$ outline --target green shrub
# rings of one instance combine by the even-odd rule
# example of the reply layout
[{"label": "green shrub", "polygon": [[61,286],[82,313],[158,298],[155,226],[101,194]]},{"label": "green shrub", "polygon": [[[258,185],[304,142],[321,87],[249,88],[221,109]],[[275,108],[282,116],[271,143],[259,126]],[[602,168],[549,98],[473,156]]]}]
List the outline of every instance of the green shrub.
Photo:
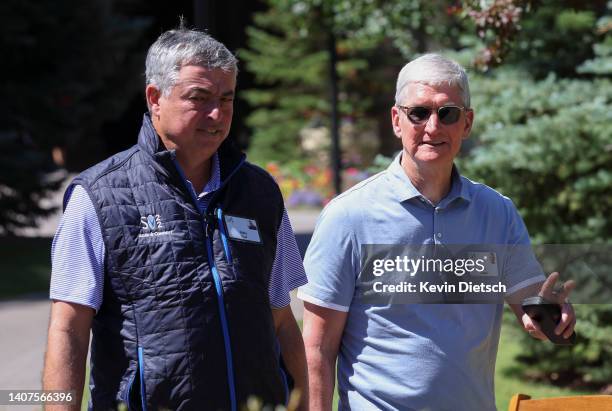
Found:
[{"label": "green shrub", "polygon": [[476,78],[472,80],[473,100],[476,113],[472,147],[460,163],[462,172],[499,190],[516,202],[535,242],[544,243],[609,243],[612,230],[612,221],[609,217],[612,204],[612,83],[605,78],[592,81],[559,79],[552,75],[540,82],[531,81],[526,74],[503,73],[491,78]]}]

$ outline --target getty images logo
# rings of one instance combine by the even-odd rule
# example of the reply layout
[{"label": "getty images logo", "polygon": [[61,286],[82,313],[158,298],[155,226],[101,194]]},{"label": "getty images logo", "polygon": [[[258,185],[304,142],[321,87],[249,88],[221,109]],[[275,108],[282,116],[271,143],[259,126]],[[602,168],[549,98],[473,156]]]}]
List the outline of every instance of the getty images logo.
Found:
[{"label": "getty images logo", "polygon": [[168,235],[172,234],[172,230],[164,231],[164,226],[162,222],[161,216],[159,214],[153,215],[149,214],[148,216],[141,216],[140,222],[141,224],[141,231],[137,238],[155,237],[154,236]]}]

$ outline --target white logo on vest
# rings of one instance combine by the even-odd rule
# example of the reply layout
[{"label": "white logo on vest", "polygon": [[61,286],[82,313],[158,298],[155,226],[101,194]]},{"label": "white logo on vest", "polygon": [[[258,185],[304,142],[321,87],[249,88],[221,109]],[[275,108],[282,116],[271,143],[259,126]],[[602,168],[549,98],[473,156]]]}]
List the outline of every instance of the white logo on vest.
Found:
[{"label": "white logo on vest", "polygon": [[173,230],[164,231],[164,226],[162,222],[161,216],[159,214],[153,215],[149,214],[148,216],[141,216],[140,222],[141,224],[141,232],[138,236],[138,238],[154,237],[158,236],[167,235],[172,235]]}]

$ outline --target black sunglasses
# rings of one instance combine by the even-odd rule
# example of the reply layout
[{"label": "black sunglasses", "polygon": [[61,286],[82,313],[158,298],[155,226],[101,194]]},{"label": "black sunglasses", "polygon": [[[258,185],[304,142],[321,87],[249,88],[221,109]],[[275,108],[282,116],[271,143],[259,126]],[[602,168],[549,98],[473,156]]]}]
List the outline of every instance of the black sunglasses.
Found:
[{"label": "black sunglasses", "polygon": [[[421,125],[427,122],[433,111],[431,107],[417,106],[410,107],[398,105],[396,106],[403,111],[412,124]],[[445,125],[450,125],[456,123],[459,119],[462,111],[467,109],[465,107],[450,105],[446,106],[442,106],[437,109],[437,115],[441,123]]]}]

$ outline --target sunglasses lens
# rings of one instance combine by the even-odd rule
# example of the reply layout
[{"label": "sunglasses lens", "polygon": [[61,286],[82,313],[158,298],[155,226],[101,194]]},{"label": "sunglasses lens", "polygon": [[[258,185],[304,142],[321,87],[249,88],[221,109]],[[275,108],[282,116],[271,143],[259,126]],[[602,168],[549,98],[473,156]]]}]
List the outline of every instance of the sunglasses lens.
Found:
[{"label": "sunglasses lens", "polygon": [[453,124],[458,121],[462,110],[458,107],[449,106],[447,107],[443,107],[439,108],[438,112],[438,116],[442,124],[448,125]]},{"label": "sunglasses lens", "polygon": [[410,121],[416,124],[422,123],[428,119],[431,113],[431,109],[424,107],[413,107],[408,111],[407,116]]}]

